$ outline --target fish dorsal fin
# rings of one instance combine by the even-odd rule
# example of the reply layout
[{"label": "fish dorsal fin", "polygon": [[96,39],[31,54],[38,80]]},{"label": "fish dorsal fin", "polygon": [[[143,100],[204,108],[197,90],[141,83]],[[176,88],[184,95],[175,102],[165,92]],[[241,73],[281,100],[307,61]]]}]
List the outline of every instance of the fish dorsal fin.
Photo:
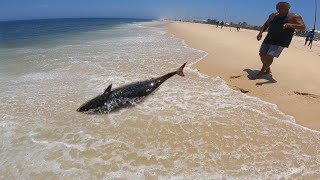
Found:
[{"label": "fish dorsal fin", "polygon": [[112,85],[111,83],[105,90],[103,94],[106,94],[111,91]]}]

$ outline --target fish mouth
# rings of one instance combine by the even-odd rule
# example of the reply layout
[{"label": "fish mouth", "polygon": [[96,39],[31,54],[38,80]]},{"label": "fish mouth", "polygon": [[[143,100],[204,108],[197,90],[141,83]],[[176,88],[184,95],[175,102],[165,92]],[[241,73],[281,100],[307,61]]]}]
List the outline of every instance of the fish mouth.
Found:
[{"label": "fish mouth", "polygon": [[79,112],[82,112],[86,110],[82,107],[84,106],[79,107],[76,111]]}]

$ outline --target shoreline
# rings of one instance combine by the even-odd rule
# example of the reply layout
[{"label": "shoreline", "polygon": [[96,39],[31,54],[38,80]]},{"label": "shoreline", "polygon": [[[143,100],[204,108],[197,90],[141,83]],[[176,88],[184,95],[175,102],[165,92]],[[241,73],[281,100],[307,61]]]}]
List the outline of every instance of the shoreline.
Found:
[{"label": "shoreline", "polygon": [[[259,48],[262,42],[255,39],[258,32],[253,30],[243,29],[239,32],[228,27],[221,29],[211,25],[185,22],[166,22],[160,26],[167,28],[166,31],[178,38],[182,39],[189,47],[204,51],[209,54],[192,65],[192,68],[204,74],[214,77],[218,76],[224,80],[230,88],[234,89],[253,97],[257,97],[264,101],[276,104],[279,110],[286,114],[294,117],[297,124],[313,130],[320,131],[320,121],[316,118],[320,116],[320,87],[316,87],[320,85],[320,72],[317,72],[317,67],[320,67],[320,47],[319,42],[314,42],[313,49],[310,49],[300,44],[305,42],[303,37],[294,37],[290,47],[285,49],[279,58],[275,60],[271,67],[273,73],[269,75],[264,75],[264,79],[250,80],[248,77],[258,72],[262,65],[258,53]],[[308,82],[308,72],[312,74],[312,78]],[[307,59],[313,62],[308,64],[302,62]],[[265,32],[263,38],[267,35]]]}]

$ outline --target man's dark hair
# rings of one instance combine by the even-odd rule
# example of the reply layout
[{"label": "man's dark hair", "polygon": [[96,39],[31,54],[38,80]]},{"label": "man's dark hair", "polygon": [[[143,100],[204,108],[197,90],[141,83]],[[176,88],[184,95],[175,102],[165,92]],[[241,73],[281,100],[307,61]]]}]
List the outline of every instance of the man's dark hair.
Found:
[{"label": "man's dark hair", "polygon": [[291,7],[291,5],[287,2],[278,2],[276,6],[278,7],[280,5],[286,5],[288,8],[289,10]]}]

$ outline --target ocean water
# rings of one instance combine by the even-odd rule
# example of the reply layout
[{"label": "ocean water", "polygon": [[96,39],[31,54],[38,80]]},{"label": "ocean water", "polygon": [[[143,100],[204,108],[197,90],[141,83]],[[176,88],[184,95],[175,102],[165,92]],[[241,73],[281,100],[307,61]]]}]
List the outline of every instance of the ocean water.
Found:
[{"label": "ocean water", "polygon": [[[275,105],[230,89],[223,80],[218,77],[211,78],[193,70],[189,67],[206,56],[206,52],[187,47],[184,41],[166,33],[165,29],[148,26],[162,22],[146,22],[142,20],[126,19],[62,19],[56,20],[0,22],[0,156],[0,179],[142,179],[300,179],[320,179],[320,133],[297,125],[293,117],[280,112]],[[133,82],[163,75],[180,67],[184,62],[188,62],[185,72],[185,77],[175,76],[168,80],[142,102],[109,114],[86,115],[75,111],[81,104],[101,93],[111,84],[116,87]]]}]

